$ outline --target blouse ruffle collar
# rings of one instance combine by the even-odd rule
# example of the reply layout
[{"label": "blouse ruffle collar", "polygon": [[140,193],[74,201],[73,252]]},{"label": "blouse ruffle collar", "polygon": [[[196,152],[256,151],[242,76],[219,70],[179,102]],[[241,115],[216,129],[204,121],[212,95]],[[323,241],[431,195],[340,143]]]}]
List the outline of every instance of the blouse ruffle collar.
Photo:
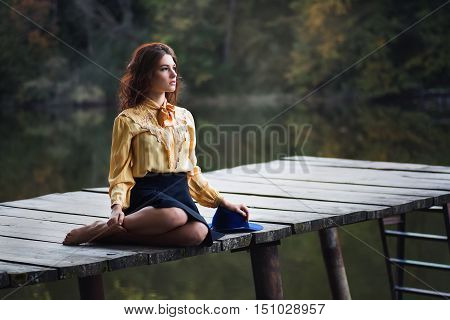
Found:
[{"label": "blouse ruffle collar", "polygon": [[131,108],[125,109],[120,113],[130,119],[145,131],[147,131],[154,136],[158,142],[162,144],[167,154],[170,169],[176,169],[180,158],[180,154],[183,143],[187,140],[189,133],[188,127],[193,125],[187,121],[187,114],[186,110],[167,103],[167,106],[173,106],[173,113],[172,124],[163,128],[158,120],[158,111],[162,108],[151,100]]}]

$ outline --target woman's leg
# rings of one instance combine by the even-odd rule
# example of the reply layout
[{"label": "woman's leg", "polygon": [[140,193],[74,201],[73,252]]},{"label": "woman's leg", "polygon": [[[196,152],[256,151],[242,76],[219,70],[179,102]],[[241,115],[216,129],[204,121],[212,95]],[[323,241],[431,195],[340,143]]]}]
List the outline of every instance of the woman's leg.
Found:
[{"label": "woman's leg", "polygon": [[193,246],[201,244],[207,235],[208,233],[208,229],[203,223],[196,221],[190,221],[185,224],[170,231],[162,234],[154,235],[143,235],[127,231],[124,228],[116,230],[112,233],[98,240],[98,242],[105,243],[112,243],[131,244],[157,246]]},{"label": "woman's leg", "polygon": [[79,244],[93,241],[117,232],[118,227],[109,227],[106,222],[100,221],[96,221],[91,224],[82,227],[76,228],[68,232],[63,242],[64,245],[75,245]]},{"label": "woman's leg", "polygon": [[129,215],[125,216],[122,226],[127,230],[136,234],[149,235],[155,235],[165,233],[169,231],[185,224],[188,222],[188,217],[186,212],[182,209],[176,207],[168,208],[163,208],[145,207]]},{"label": "woman's leg", "polygon": [[117,226],[113,228],[109,227],[105,222],[97,221],[89,225],[74,229],[67,234],[62,244],[70,245],[74,245],[101,239],[123,229],[122,231],[127,231],[139,235],[156,235],[165,233],[185,224],[188,220],[187,214],[182,209],[174,207],[172,208],[161,208],[145,207],[136,212],[125,217],[123,222],[122,227]]}]

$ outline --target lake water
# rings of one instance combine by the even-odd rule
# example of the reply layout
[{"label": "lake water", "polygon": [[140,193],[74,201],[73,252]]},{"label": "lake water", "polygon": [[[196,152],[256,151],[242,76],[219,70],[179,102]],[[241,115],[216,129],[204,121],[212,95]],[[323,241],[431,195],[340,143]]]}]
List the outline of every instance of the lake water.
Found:
[{"label": "lake water", "polygon": [[[450,109],[437,105],[419,107],[417,103],[398,105],[355,103],[339,103],[331,101],[311,102],[291,109],[273,122],[284,128],[310,128],[308,137],[298,141],[285,139],[286,130],[277,136],[280,141],[262,137],[256,145],[248,140],[231,143],[231,140],[214,140],[214,135],[221,132],[210,129],[222,124],[222,130],[229,130],[224,125],[264,124],[283,109],[274,107],[233,105],[228,107],[210,105],[199,108],[189,108],[195,116],[199,143],[197,151],[200,165],[206,171],[240,164],[278,159],[281,155],[294,155],[302,152],[306,155],[387,161],[450,165]],[[106,187],[109,164],[111,130],[115,112],[114,107],[86,108],[62,108],[51,112],[34,110],[16,112],[2,115],[0,122],[0,164],[2,171],[0,182],[0,201],[11,201],[52,193],[76,191],[86,187]],[[201,256],[152,266],[138,267],[104,274],[105,298],[112,299],[254,299],[254,291],[249,254],[245,252]],[[340,228],[340,236],[351,292],[354,299],[389,299],[390,295],[377,222],[370,221]],[[309,233],[282,240],[279,250],[285,299],[327,299],[331,297],[317,233]],[[21,288],[9,298],[15,299],[78,299],[77,280],[70,279]],[[405,283],[410,286],[446,291],[450,291],[449,277],[445,272],[414,268],[408,268],[409,273],[405,274]],[[447,245],[411,240],[406,240],[407,258],[450,263]],[[412,231],[444,234],[442,214],[435,215],[416,212],[408,215],[407,228]],[[221,160],[206,155],[209,141],[215,142]],[[407,294],[404,298],[425,298]],[[11,290],[0,290],[0,295],[7,294]],[[203,128],[214,133],[203,135]]]}]

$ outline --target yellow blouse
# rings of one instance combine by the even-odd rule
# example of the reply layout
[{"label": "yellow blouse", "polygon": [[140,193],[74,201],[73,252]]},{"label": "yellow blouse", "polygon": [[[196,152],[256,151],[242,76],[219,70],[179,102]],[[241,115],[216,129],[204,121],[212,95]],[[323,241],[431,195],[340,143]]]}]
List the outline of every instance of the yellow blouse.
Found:
[{"label": "yellow blouse", "polygon": [[201,172],[201,168],[197,164],[197,159],[195,153],[196,140],[195,135],[195,124],[191,112],[184,108],[175,106],[175,118],[172,126],[161,127],[157,120],[157,112],[160,107],[154,100],[148,99],[138,106],[124,110],[115,118],[113,126],[109,178],[109,194],[111,201],[111,207],[115,204],[120,204],[124,210],[130,206],[130,192],[135,184],[134,177],[144,177],[148,171],[157,172],[187,172],[189,191],[190,195],[202,206],[217,208],[224,197],[206,181]]}]

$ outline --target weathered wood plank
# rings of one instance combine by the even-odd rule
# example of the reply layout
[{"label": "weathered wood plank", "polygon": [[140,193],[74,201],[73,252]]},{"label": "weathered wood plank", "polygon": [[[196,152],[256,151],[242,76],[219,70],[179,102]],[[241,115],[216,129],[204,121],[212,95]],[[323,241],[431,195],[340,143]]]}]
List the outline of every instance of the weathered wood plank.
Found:
[{"label": "weathered wood plank", "polygon": [[283,239],[292,235],[292,229],[290,226],[278,224],[274,224],[260,223],[264,228],[263,230],[252,232],[252,244],[260,244],[272,242]]},{"label": "weathered wood plank", "polygon": [[[280,210],[303,211],[322,213],[343,214],[362,215],[366,216],[368,212],[377,217],[388,215],[394,213],[393,207],[353,204],[322,201],[317,201],[298,199],[291,199],[270,197],[250,196],[245,195],[228,194],[227,198],[234,202],[240,202],[245,203],[250,207]],[[21,200],[8,203],[8,206],[13,207],[26,208],[33,207],[33,209],[45,211],[51,208],[64,207],[65,201],[60,202],[60,197],[54,195],[52,199],[37,203],[35,202],[31,204],[25,200]],[[64,208],[68,213],[75,214],[86,214],[92,216],[96,214],[98,208],[81,203],[80,205],[74,206],[67,206]],[[104,199],[105,195],[94,193],[90,194],[100,199]],[[78,193],[88,193],[90,192],[72,192],[73,194]]]},{"label": "weathered wood plank", "polygon": [[292,231],[291,226],[287,225],[275,224],[260,223],[264,229],[259,231],[255,231],[251,233],[247,232],[226,234],[225,236],[219,239],[222,244],[222,251],[229,251],[240,248],[244,248],[248,247],[252,244],[266,243],[275,241],[283,239],[292,235]]},{"label": "weathered wood plank", "polygon": [[380,161],[359,160],[324,157],[302,156],[291,156],[289,157],[283,157],[282,159],[298,161],[304,161],[310,163],[314,163],[317,165],[322,165],[346,167],[371,169],[386,170],[415,171],[420,172],[443,173],[450,173],[450,167],[446,166],[440,166],[423,164],[390,162]]},{"label": "weathered wood plank", "polygon": [[[0,236],[13,237],[23,239],[44,241],[57,243],[61,243],[66,233],[76,226],[74,225],[49,221],[35,220],[12,217],[4,217],[0,216]],[[220,240],[222,248],[227,248],[221,250],[227,250],[231,247],[235,248],[238,242],[241,247],[249,245],[253,234],[255,243],[268,242],[280,239],[290,235],[290,227],[285,225],[263,224],[264,230],[256,232],[252,234],[248,233],[228,235],[224,238]],[[220,251],[220,247],[213,246],[205,248],[186,248],[187,252],[183,255],[197,255],[203,253],[212,253]],[[206,217],[209,223],[212,221],[212,217]],[[134,251],[139,252],[135,247]],[[231,246],[229,243],[235,243]]]},{"label": "weathered wood plank", "polygon": [[[0,217],[0,235],[6,237],[49,242],[61,244],[67,232],[74,228],[78,227],[78,225],[74,225],[49,221],[34,220],[14,217]],[[176,255],[180,258],[195,255],[219,252],[221,247],[220,242],[216,242],[213,246],[205,248],[165,248],[157,249],[157,247],[143,246],[137,246],[129,245],[120,247],[122,252],[137,253],[136,257],[132,256],[120,259],[109,261],[109,265],[110,269],[118,269],[124,267],[131,266],[136,263],[142,264],[144,260],[151,264],[164,262],[173,260]],[[94,249],[98,248],[102,250],[104,249],[113,248],[107,244],[94,243],[85,246]],[[150,255],[147,257],[141,254]],[[138,261],[134,261],[137,256]]]},{"label": "weathered wood plank", "polygon": [[100,220],[105,221],[109,218],[92,217],[88,216],[76,215],[65,213],[54,212],[34,210],[17,208],[0,206],[0,216],[16,217],[21,218],[59,222],[69,223],[77,225],[83,225],[92,223]]},{"label": "weathered wood plank", "polygon": [[[389,187],[360,185],[324,182],[301,181],[282,179],[268,179],[258,176],[244,176],[224,175],[219,176],[209,173],[205,173],[204,175],[210,184],[223,193],[253,194],[249,187],[254,184],[261,185],[268,185],[278,189],[289,190],[292,188],[294,190],[313,190],[317,192],[327,193],[335,191],[337,192],[362,193],[371,193],[386,197],[391,195],[408,196],[418,198],[433,198],[434,205],[441,205],[450,201],[450,194],[448,191],[424,189],[401,188]],[[232,191],[227,187],[222,189],[221,182],[225,182],[228,184],[238,183],[241,188],[236,188]],[[102,188],[82,189],[88,192],[103,193],[107,193],[107,187]],[[248,186],[244,185],[240,183],[252,183]]]},{"label": "weathered wood plank", "polygon": [[0,288],[12,287],[16,287],[52,281],[58,280],[58,274],[57,269],[53,268],[47,268],[30,265],[22,264],[11,263],[11,262],[0,261],[0,274],[3,274],[7,280],[6,286],[0,279]]},{"label": "weathered wood plank", "polygon": [[[204,173],[205,177],[215,186],[215,181],[234,181],[272,185],[274,184],[281,187],[287,186],[287,187],[322,190],[323,192],[334,191],[361,192],[388,195],[399,195],[419,197],[433,197],[436,205],[440,205],[449,201],[450,199],[450,193],[447,191],[423,189],[402,188],[348,184],[328,182],[301,181],[284,179],[272,178],[270,180],[259,176],[245,176],[223,175],[219,176],[209,173]],[[106,188],[98,188],[97,191],[103,190]]]},{"label": "weathered wood plank", "polygon": [[219,176],[243,176],[262,177],[268,179],[274,178],[301,181],[328,182],[337,183],[343,183],[357,185],[367,185],[388,187],[409,188],[440,190],[450,191],[450,183],[444,180],[426,179],[419,179],[397,176],[368,175],[360,174],[362,175],[342,174],[341,175],[326,173],[305,173],[301,167],[294,161],[283,161],[286,163],[292,162],[294,164],[277,167],[273,164],[256,165],[248,165],[214,171],[214,175]]},{"label": "weathered wood plank", "polygon": [[62,279],[78,276],[79,277],[98,274],[112,270],[109,263],[114,263],[121,260],[127,260],[126,266],[130,266],[131,261],[135,265],[147,264],[148,256],[133,252],[128,251],[107,249],[79,246],[69,247],[53,243],[11,238],[5,237],[0,237],[0,260],[5,261],[14,262],[37,265],[37,266],[54,268],[58,269],[59,278]]},{"label": "weathered wood plank", "polygon": [[208,180],[215,188],[224,193],[233,193],[273,197],[292,198],[310,200],[315,200],[359,204],[364,204],[386,206],[397,206],[409,203],[419,208],[429,207],[434,205],[434,197],[424,197],[380,194],[360,192],[337,191],[331,190],[309,189],[298,187],[282,186],[270,184],[260,184],[235,181],[236,182],[226,181],[214,178]]},{"label": "weathered wood plank", "polygon": [[[367,218],[359,214],[345,216],[345,214],[337,215],[332,213],[334,210],[325,211],[320,213],[300,210],[294,211],[263,209],[251,207],[250,213],[251,221],[260,222],[293,224],[293,233],[301,233],[314,231],[331,226],[350,224],[363,221]],[[204,217],[210,217],[212,218],[216,209],[203,207],[197,204],[199,210]],[[95,191],[100,193],[104,192],[105,188],[96,188]],[[289,183],[293,181],[286,181]],[[244,203],[248,204],[245,200]],[[227,194],[225,195],[229,198]]]},{"label": "weathered wood plank", "polygon": [[393,214],[392,207],[369,205],[364,205],[343,203],[297,199],[292,199],[268,197],[264,197],[232,194],[227,194],[227,199],[236,203],[243,203],[252,208],[256,208],[278,210],[303,211],[331,214],[348,214],[367,218],[368,211],[373,215],[381,216]]},{"label": "weathered wood plank", "polygon": [[74,215],[87,216],[103,218],[109,218],[111,211],[109,203],[109,196],[105,194],[76,191],[78,192],[74,192],[51,194],[34,198],[0,203],[0,205],[10,207],[45,211],[57,213],[68,213]]},{"label": "weathered wood plank", "polygon": [[0,235],[3,236],[21,238],[58,243],[62,244],[66,234],[73,229],[79,227],[79,225],[70,224],[50,221],[38,220],[14,217],[0,216]]},{"label": "weathered wood plank", "polygon": [[[76,226],[67,224],[48,221],[33,220],[13,217],[0,217],[0,235],[6,237],[11,237],[20,239],[35,240],[57,243],[61,243],[66,233]],[[218,241],[217,244],[210,247],[199,248],[199,247],[187,247],[182,254],[183,257],[208,253],[216,253],[222,250],[231,250],[231,248],[249,246],[253,236],[255,243],[268,242],[281,239],[291,235],[290,229],[290,225],[284,225],[262,224],[265,229],[251,234],[247,233],[228,235]],[[122,247],[123,250],[144,253],[139,247]],[[206,218],[210,224],[211,218]]]},{"label": "weathered wood plank", "polygon": [[[321,228],[328,226],[330,222],[325,221],[331,217],[336,224],[340,225],[358,222],[356,221],[349,221],[349,219],[342,219],[346,216],[314,213],[310,212],[274,210],[252,208],[249,210],[250,214],[250,222],[277,224],[290,224],[292,227],[292,232],[295,234],[319,230]],[[210,208],[199,206],[200,213],[208,220],[209,217],[212,220],[215,210]]]},{"label": "weathered wood plank", "polygon": [[[362,169],[360,168],[348,168],[317,166],[307,166],[307,164],[303,162],[283,160],[275,160],[266,163],[262,166],[258,166],[261,170],[261,172],[278,173],[284,173],[291,176],[293,175],[312,176],[321,176],[328,175],[334,177],[346,177],[359,178],[363,177],[368,178],[375,178],[379,180],[386,180],[386,182],[391,182],[391,180],[401,179],[405,181],[419,180],[432,186],[444,187],[443,191],[450,187],[449,181],[450,174],[432,173],[416,172],[406,171]],[[246,170],[249,168],[256,167],[252,164],[238,167]]]},{"label": "weathered wood plank", "polygon": [[[323,162],[295,161],[293,162],[302,169],[304,173],[313,172],[320,173],[347,174],[361,175],[362,174],[389,176],[389,177],[394,176],[417,179],[446,180],[450,180],[450,174],[446,173],[439,173],[421,172],[413,171],[391,170],[370,169],[364,168],[354,167],[350,167],[330,166]],[[292,160],[287,160],[284,159],[273,162],[277,164],[282,164],[288,162],[286,166],[292,165]]]},{"label": "weathered wood plank", "polygon": [[[335,203],[331,203],[323,202],[314,202],[313,205],[320,205],[321,207],[328,206],[328,210],[321,213],[331,214],[329,213],[338,214],[352,213],[353,215],[346,220],[352,223],[366,219],[367,219],[368,215],[360,212],[352,212],[355,208],[346,208],[348,212],[339,212],[339,210],[343,208],[337,208]],[[273,204],[266,209],[270,209],[279,210],[281,207],[274,207],[273,203],[279,202],[283,200],[297,200],[295,199],[287,199],[271,198],[266,200],[266,205],[267,207],[267,200]],[[391,214],[389,211],[391,209],[389,208],[383,212],[378,212],[376,211],[369,214],[371,218],[376,218],[380,216],[385,216]],[[297,207],[290,205],[284,208],[290,210],[295,209],[298,211],[305,211],[305,207],[301,208],[298,208],[298,203],[296,203]],[[249,197],[238,199],[233,200],[243,200],[240,202],[245,202],[248,204]],[[331,224],[332,223],[339,225],[346,222],[340,221],[342,222],[331,220]],[[258,205],[261,205],[261,201],[262,197],[252,197],[258,200]],[[310,205],[306,208],[310,211],[316,209]],[[91,195],[93,198],[101,196],[101,194],[95,194]],[[53,196],[53,200],[57,199],[59,200],[57,196]],[[293,224],[296,222],[290,221],[285,221],[289,223]],[[300,203],[304,204],[306,200],[301,200]],[[280,222],[275,219],[272,219],[276,221],[268,221],[271,222]],[[298,233],[299,228],[293,231]],[[229,197],[235,197],[235,195],[229,195]],[[355,209],[360,210],[361,206]],[[328,226],[330,221],[327,221]],[[394,211],[391,213],[395,213]]]},{"label": "weathered wood plank", "polygon": [[[382,216],[387,216],[405,210],[411,210],[412,207],[416,208],[417,203],[407,203],[397,207],[393,207],[370,205],[364,205],[344,203],[340,203],[328,201],[317,201],[301,199],[292,199],[271,197],[267,197],[232,194],[227,194],[227,199],[232,200],[230,201],[244,203],[248,206],[254,208],[279,210],[294,211],[302,211],[337,215],[350,214],[349,219],[355,222],[367,219],[367,215],[370,211],[370,217],[376,218]],[[89,212],[89,208],[84,211]],[[45,210],[45,208],[40,208],[41,210]],[[275,223],[278,221],[271,221]]]}]

